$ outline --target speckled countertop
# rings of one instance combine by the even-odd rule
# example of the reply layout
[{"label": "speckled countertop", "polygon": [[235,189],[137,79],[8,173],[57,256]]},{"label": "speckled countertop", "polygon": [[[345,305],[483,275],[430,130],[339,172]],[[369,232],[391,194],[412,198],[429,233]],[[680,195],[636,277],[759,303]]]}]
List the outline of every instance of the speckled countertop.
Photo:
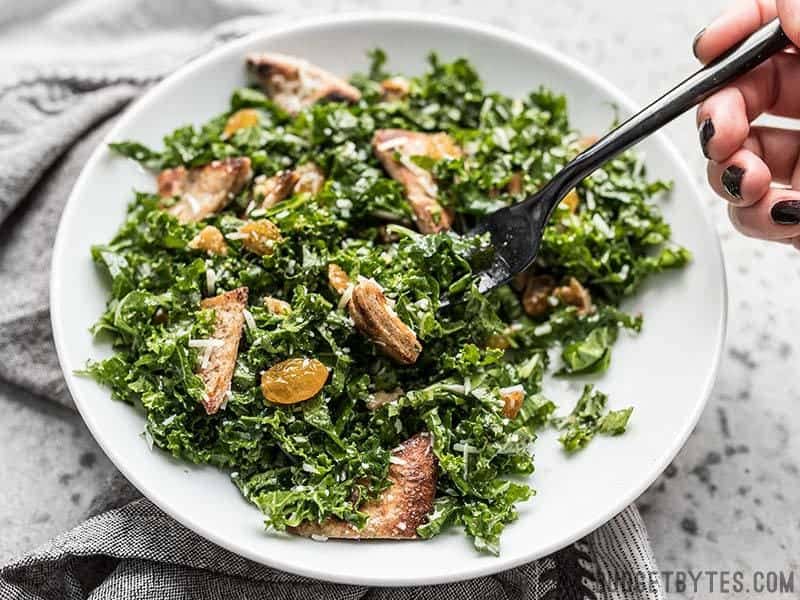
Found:
[{"label": "speckled countertop", "polygon": [[[721,235],[729,279],[730,309],[728,341],[715,389],[698,427],[674,462],[639,502],[662,570],[794,570],[800,576],[800,435],[800,420],[795,411],[800,405],[800,345],[797,341],[800,316],[800,253],[780,246],[746,240],[735,234],[724,217],[723,206],[708,193],[707,200]],[[588,65],[643,103],[696,67],[689,50],[694,32],[727,4],[727,0],[644,2],[637,0],[565,0],[561,2],[518,0],[488,2],[405,0],[402,9],[445,13],[474,19],[513,29],[548,43]],[[75,413],[0,384],[0,562],[77,523],[113,469]],[[704,180],[704,164],[697,148],[693,118],[683,117],[666,131],[688,160],[699,182]],[[299,7],[317,13],[329,10],[395,8],[390,1],[301,0]],[[723,594],[673,594],[677,597],[728,597]],[[273,1],[270,6],[291,4]]]}]

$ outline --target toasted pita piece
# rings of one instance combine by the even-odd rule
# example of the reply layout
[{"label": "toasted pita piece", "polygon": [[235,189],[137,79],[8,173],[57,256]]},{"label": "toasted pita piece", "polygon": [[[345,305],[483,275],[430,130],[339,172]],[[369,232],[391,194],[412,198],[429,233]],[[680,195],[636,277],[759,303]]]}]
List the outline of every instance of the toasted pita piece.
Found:
[{"label": "toasted pita piece", "polygon": [[246,108],[237,111],[230,116],[226,122],[221,138],[226,139],[230,138],[239,130],[257,126],[261,120],[259,113],[256,109]]},{"label": "toasted pita piece", "polygon": [[260,176],[256,179],[253,188],[253,192],[255,201],[260,203],[260,207],[264,209],[268,209],[273,207],[291,195],[299,178],[297,174],[293,171],[287,171],[283,170],[270,177]]},{"label": "toasted pita piece", "polygon": [[282,108],[291,114],[295,114],[305,107],[320,101],[357,102],[361,97],[360,92],[345,81],[326,71],[299,58],[275,53],[250,54],[246,59],[247,67],[267,95]]},{"label": "toasted pita piece", "polygon": [[363,530],[341,520],[330,517],[321,523],[306,522],[289,530],[293,533],[304,536],[322,536],[332,538],[371,539],[416,539],[416,529],[425,522],[433,509],[436,487],[438,466],[432,447],[432,440],[429,433],[421,432],[408,439],[392,452],[393,459],[389,469],[390,486],[376,499],[362,506],[361,510],[369,515]]},{"label": "toasted pita piece", "polygon": [[223,256],[227,254],[228,249],[223,235],[219,229],[211,225],[207,225],[189,242],[188,246],[190,249],[203,251],[210,255],[219,255]]},{"label": "toasted pita piece", "polygon": [[323,171],[314,162],[307,162],[295,168],[294,172],[297,178],[294,188],[294,193],[308,193],[315,197],[320,192],[325,182],[325,177]]},{"label": "toasted pita piece", "polygon": [[[430,173],[417,165],[410,158],[414,156],[425,156],[438,160],[445,158],[456,158],[461,156],[461,150],[446,133],[429,134],[399,129],[383,129],[375,132],[372,142],[373,150],[390,176],[402,184],[407,198],[412,208],[418,229],[424,233],[433,233],[449,229],[452,221],[451,215],[441,207],[437,200],[437,187]],[[395,158],[396,153],[400,155],[399,160]]]},{"label": "toasted pita piece", "polygon": [[230,386],[236,363],[238,348],[244,324],[244,311],[247,306],[248,288],[242,287],[201,301],[202,309],[213,309],[217,315],[212,339],[221,340],[223,345],[209,348],[210,354],[204,361],[205,366],[201,366],[197,374],[202,380],[205,386],[206,396],[203,402],[207,414],[215,414],[223,403]]},{"label": "toasted pita piece", "polygon": [[246,157],[237,157],[221,160],[216,160],[204,166],[190,169],[180,167],[164,170],[157,176],[158,194],[163,197],[180,197],[179,201],[166,210],[183,223],[199,221],[222,210],[249,180],[252,174],[250,159]]}]

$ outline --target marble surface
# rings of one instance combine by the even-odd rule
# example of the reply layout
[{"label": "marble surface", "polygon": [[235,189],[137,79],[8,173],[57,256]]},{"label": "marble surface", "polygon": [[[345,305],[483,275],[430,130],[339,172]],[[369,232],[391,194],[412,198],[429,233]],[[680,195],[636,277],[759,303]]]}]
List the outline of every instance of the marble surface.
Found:
[{"label": "marble surface", "polygon": [[[747,575],[758,570],[795,570],[795,587],[800,591],[800,435],[800,422],[793,409],[800,405],[798,378],[800,344],[796,343],[800,311],[800,253],[784,247],[745,239],[731,231],[721,203],[707,191],[706,201],[720,232],[728,271],[730,299],[729,334],[719,376],[705,413],[691,438],[670,467],[639,500],[661,570],[742,570]],[[298,3],[272,2],[268,6],[291,6],[316,13],[331,10],[386,8],[418,9],[467,17],[513,29],[550,44],[586,64],[627,91],[636,101],[645,102],[696,67],[689,49],[693,34],[727,4],[727,0],[644,2],[637,0],[594,0],[469,2],[465,0],[406,0],[401,7],[387,1],[302,0]],[[113,470],[76,414],[6,386],[0,386],[0,557],[1,563],[78,522]],[[704,181],[705,167],[697,145],[693,117],[686,116],[673,123],[666,132],[681,150],[699,181]],[[706,586],[701,593],[671,591],[673,598],[761,597],[710,593]]]}]

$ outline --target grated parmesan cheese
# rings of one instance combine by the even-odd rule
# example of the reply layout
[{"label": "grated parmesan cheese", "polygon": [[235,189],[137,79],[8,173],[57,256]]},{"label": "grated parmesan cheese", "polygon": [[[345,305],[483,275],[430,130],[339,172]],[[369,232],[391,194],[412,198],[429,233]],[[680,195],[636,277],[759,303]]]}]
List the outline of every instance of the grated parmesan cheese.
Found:
[{"label": "grated parmesan cheese", "polygon": [[255,320],[252,314],[248,309],[243,309],[243,314],[246,324],[248,328],[251,332],[256,331],[257,327]]},{"label": "grated parmesan cheese", "polygon": [[225,392],[223,401],[219,408],[222,411],[226,409],[229,401],[232,397],[232,393],[230,389],[229,389]]},{"label": "grated parmesan cheese", "polygon": [[404,136],[400,136],[388,140],[378,145],[375,149],[381,152],[400,147],[404,145],[408,142],[408,138]]},{"label": "grated parmesan cheese", "polygon": [[215,291],[216,281],[216,273],[213,268],[207,266],[206,273],[206,283],[207,293],[210,295],[214,295]]},{"label": "grated parmesan cheese", "polygon": [[606,222],[600,214],[596,213],[592,217],[592,222],[596,229],[607,238],[614,238],[614,232]]},{"label": "grated parmesan cheese", "polygon": [[467,443],[458,442],[453,445],[453,449],[456,451],[465,453],[466,454],[475,453],[479,453],[479,449]]},{"label": "grated parmesan cheese", "polygon": [[343,293],[339,301],[338,306],[339,309],[344,309],[349,303],[352,298],[353,291],[355,286],[351,283],[349,283]]},{"label": "grated parmesan cheese", "polygon": [[523,393],[524,395],[525,391],[521,384],[517,384],[517,385],[501,388],[499,391],[501,395],[505,395],[517,392]]},{"label": "grated parmesan cheese", "polygon": [[442,386],[442,389],[456,394],[462,395],[466,395],[467,393],[466,387],[464,385],[452,384],[447,384]]},{"label": "grated parmesan cheese", "polygon": [[496,127],[493,132],[493,138],[498,147],[507,152],[510,150],[510,139],[508,131],[504,128],[500,127]]},{"label": "grated parmesan cheese", "polygon": [[390,221],[394,221],[398,219],[398,214],[387,210],[377,209],[370,213],[373,217],[380,219]]},{"label": "grated parmesan cheese", "polygon": [[541,336],[546,335],[552,332],[552,328],[551,324],[546,322],[534,328],[533,333],[536,336]]},{"label": "grated parmesan cheese", "polygon": [[213,348],[220,347],[224,345],[224,341],[220,339],[213,338],[209,339],[190,339],[188,342],[188,346],[191,348]]}]

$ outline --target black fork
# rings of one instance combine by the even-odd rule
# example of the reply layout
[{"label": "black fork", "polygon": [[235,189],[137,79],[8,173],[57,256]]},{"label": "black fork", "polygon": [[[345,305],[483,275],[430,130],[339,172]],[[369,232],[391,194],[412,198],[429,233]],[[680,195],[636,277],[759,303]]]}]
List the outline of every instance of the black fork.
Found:
[{"label": "black fork", "polygon": [[[763,26],[739,44],[682,82],[579,154],[537,192],[521,202],[487,215],[468,235],[490,233],[495,252],[494,260],[488,268],[476,274],[476,282],[480,292],[484,293],[509,281],[513,276],[529,267],[536,257],[546,224],[557,205],[578,183],[608,161],[656,131],[740,76],[751,70],[790,44],[777,19]],[[458,300],[442,297],[441,307]]]}]

